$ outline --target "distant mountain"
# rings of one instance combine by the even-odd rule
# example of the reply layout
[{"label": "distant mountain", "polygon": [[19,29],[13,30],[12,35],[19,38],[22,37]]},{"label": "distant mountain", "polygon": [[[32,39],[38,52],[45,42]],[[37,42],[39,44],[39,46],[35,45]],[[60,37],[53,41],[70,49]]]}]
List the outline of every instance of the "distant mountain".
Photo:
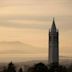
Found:
[{"label": "distant mountain", "polygon": [[22,53],[20,54],[24,53],[29,54],[30,53],[31,54],[35,53],[33,54],[40,53],[46,53],[48,51],[43,48],[37,47],[35,47],[31,45],[27,44],[17,41],[10,41],[12,42],[8,41],[3,41],[1,42],[0,43],[0,54],[4,54],[2,53],[6,54],[4,53],[8,54],[11,53],[9,54],[14,53],[12,54],[16,53],[15,54],[17,53],[18,54]]}]

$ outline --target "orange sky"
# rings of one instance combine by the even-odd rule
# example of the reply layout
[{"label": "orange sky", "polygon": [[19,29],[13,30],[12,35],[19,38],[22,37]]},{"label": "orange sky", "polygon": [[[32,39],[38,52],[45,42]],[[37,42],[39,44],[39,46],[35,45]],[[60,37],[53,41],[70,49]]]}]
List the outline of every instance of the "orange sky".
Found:
[{"label": "orange sky", "polygon": [[[31,46],[35,47],[39,50],[41,50],[41,54],[39,53],[36,54],[39,54],[41,56],[42,56],[44,53],[44,56],[47,56],[48,42],[48,33],[50,26],[51,28],[52,21],[52,17],[55,17],[56,24],[58,29],[59,29],[60,37],[59,36],[60,40],[60,55],[67,56],[72,56],[72,37],[71,39],[72,35],[72,1],[70,0],[61,0],[63,1],[59,0],[0,0],[0,40],[1,42],[5,42],[10,41],[8,42],[14,41],[16,41],[23,42],[24,44],[33,45]],[[5,55],[3,54],[1,54],[0,57],[5,57]],[[1,50],[4,48],[0,48],[0,52],[4,50]],[[9,58],[8,54],[7,53],[6,57]],[[25,56],[23,55],[23,57],[27,57]],[[26,53],[28,54],[31,52],[27,53],[29,52]],[[33,51],[32,48],[31,51]],[[5,49],[6,51],[6,46]],[[35,51],[35,55],[36,53]],[[16,56],[15,54],[14,56]],[[29,48],[28,49],[29,51]]]}]

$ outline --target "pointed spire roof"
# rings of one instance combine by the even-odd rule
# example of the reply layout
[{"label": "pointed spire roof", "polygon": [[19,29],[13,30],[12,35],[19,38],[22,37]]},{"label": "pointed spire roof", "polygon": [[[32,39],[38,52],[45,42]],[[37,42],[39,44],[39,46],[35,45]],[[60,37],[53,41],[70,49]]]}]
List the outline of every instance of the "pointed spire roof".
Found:
[{"label": "pointed spire roof", "polygon": [[53,17],[53,20],[51,28],[51,32],[56,32],[57,29],[56,28],[55,21]]}]

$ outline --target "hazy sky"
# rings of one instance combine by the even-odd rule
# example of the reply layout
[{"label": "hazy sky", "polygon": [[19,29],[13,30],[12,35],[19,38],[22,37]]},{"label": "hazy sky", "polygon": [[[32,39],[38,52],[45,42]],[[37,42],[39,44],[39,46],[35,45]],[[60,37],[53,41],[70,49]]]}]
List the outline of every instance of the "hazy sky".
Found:
[{"label": "hazy sky", "polygon": [[[13,41],[19,41],[25,43],[23,44],[32,45],[34,47],[35,47],[42,51],[44,53],[36,53],[40,55],[39,56],[47,56],[48,42],[48,33],[50,26],[51,28],[52,21],[52,17],[55,17],[56,24],[58,29],[59,29],[60,37],[59,35],[60,41],[60,55],[67,56],[72,56],[72,0],[0,0],[0,41],[10,42]],[[6,57],[7,57],[11,57],[8,54],[2,54],[0,56],[3,57],[5,57],[5,56],[6,55]],[[2,49],[3,48],[0,48],[0,52]],[[32,48],[30,52],[33,51]],[[15,57],[17,56],[15,55],[14,55]],[[22,55],[23,56],[26,54]],[[37,56],[39,55],[35,55]],[[5,49],[6,51],[6,48]]]}]

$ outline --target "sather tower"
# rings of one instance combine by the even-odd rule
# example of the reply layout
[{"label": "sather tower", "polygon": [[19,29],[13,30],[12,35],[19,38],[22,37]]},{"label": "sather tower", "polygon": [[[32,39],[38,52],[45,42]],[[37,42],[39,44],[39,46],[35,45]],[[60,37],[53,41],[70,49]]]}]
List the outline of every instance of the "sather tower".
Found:
[{"label": "sather tower", "polygon": [[49,64],[54,63],[59,63],[59,33],[56,27],[54,19],[53,20],[53,21],[51,29],[49,31]]}]

